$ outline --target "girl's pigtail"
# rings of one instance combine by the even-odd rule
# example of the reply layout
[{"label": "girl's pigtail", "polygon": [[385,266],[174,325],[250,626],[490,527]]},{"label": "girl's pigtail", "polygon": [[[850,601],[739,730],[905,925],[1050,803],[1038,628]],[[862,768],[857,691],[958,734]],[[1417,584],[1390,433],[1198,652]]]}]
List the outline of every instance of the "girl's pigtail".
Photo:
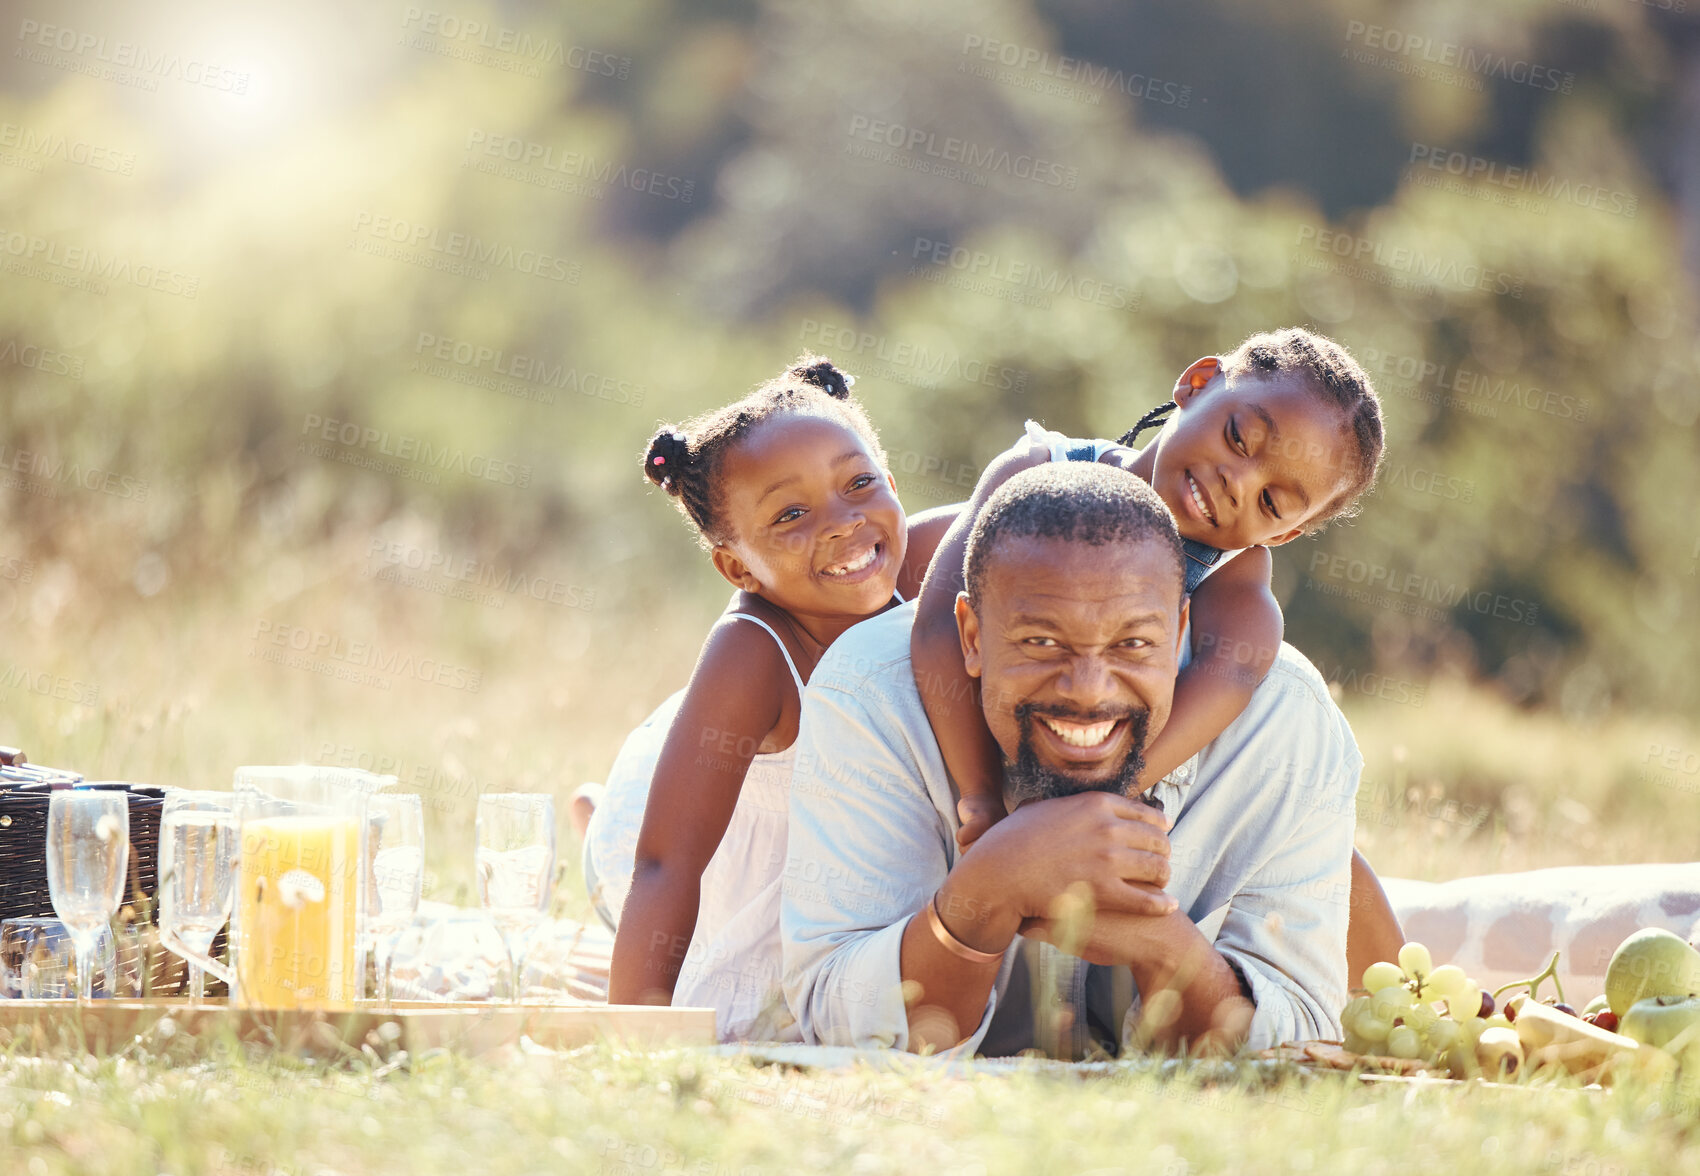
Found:
[{"label": "girl's pigtail", "polygon": [[835,399],[850,400],[854,378],[838,369],[829,361],[820,358],[814,362],[792,368],[790,374],[804,383],[816,387]]},{"label": "girl's pigtail", "polygon": [[683,479],[691,464],[692,458],[688,437],[675,425],[667,425],[658,431],[651,440],[643,461],[644,473],[649,480],[670,495],[677,497],[683,493]]},{"label": "girl's pigtail", "polygon": [[1167,420],[1169,415],[1177,406],[1176,402],[1171,400],[1156,407],[1141,417],[1135,425],[1118,439],[1118,445],[1132,447],[1140,433],[1149,428],[1162,426]]}]

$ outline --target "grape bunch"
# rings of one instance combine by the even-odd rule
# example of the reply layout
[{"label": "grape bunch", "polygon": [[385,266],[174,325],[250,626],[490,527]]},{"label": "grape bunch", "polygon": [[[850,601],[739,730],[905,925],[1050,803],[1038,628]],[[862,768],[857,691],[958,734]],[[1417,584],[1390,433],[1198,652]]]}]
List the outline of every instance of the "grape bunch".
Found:
[{"label": "grape bunch", "polygon": [[1352,998],[1342,1012],[1345,1048],[1353,1053],[1383,1055],[1464,1070],[1474,1057],[1481,1034],[1489,1028],[1487,1016],[1494,1013],[1492,999],[1458,965],[1433,966],[1430,951],[1420,943],[1408,942],[1398,951],[1398,962],[1378,962],[1367,968],[1362,981],[1367,994]]}]

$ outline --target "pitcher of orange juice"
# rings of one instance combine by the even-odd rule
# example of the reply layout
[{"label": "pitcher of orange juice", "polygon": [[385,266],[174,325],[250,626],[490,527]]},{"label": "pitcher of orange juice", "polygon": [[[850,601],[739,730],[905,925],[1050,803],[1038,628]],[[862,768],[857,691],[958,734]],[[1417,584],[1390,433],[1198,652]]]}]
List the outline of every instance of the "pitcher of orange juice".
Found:
[{"label": "pitcher of orange juice", "polygon": [[233,1002],[250,1007],[293,1008],[348,1004],[360,997],[365,967],[363,927],[368,797],[395,778],[377,776],[361,770],[313,766],[253,767],[236,770],[233,806],[240,830],[230,934],[230,968],[208,966],[211,961],[195,960],[230,984]]}]

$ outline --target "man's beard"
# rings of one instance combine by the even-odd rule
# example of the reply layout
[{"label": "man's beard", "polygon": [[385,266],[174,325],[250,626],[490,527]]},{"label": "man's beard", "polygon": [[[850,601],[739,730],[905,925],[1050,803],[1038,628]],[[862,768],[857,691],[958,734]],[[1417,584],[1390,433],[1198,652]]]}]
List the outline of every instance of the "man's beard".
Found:
[{"label": "man's beard", "polygon": [[[1145,708],[1083,714],[1058,707],[1041,707],[1022,702],[1013,709],[1020,733],[1016,760],[1005,759],[1006,785],[1015,801],[1040,800],[1096,791],[1132,796],[1138,784],[1138,778],[1145,765],[1143,755],[1150,712]],[[1034,725],[1039,714],[1079,722],[1091,722],[1126,719],[1130,727],[1131,747],[1117,771],[1105,779],[1085,781],[1067,772],[1040,763],[1034,744]]]}]

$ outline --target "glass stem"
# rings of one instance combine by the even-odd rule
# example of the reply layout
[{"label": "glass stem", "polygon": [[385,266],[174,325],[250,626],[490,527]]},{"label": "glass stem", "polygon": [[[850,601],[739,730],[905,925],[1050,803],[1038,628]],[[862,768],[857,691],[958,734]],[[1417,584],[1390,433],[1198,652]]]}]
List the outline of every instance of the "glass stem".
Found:
[{"label": "glass stem", "polygon": [[377,994],[380,1008],[389,1009],[392,1003],[389,966],[394,941],[392,936],[383,934],[378,937],[375,947],[375,965],[377,973]]},{"label": "glass stem", "polygon": [[79,939],[72,939],[76,960],[77,982],[77,1000],[80,1006],[89,1003],[91,995],[94,948],[92,944],[86,945]]},{"label": "glass stem", "polygon": [[200,1006],[204,1000],[205,992],[205,971],[197,965],[189,964],[189,978],[190,986],[189,1003],[192,1008]]}]

